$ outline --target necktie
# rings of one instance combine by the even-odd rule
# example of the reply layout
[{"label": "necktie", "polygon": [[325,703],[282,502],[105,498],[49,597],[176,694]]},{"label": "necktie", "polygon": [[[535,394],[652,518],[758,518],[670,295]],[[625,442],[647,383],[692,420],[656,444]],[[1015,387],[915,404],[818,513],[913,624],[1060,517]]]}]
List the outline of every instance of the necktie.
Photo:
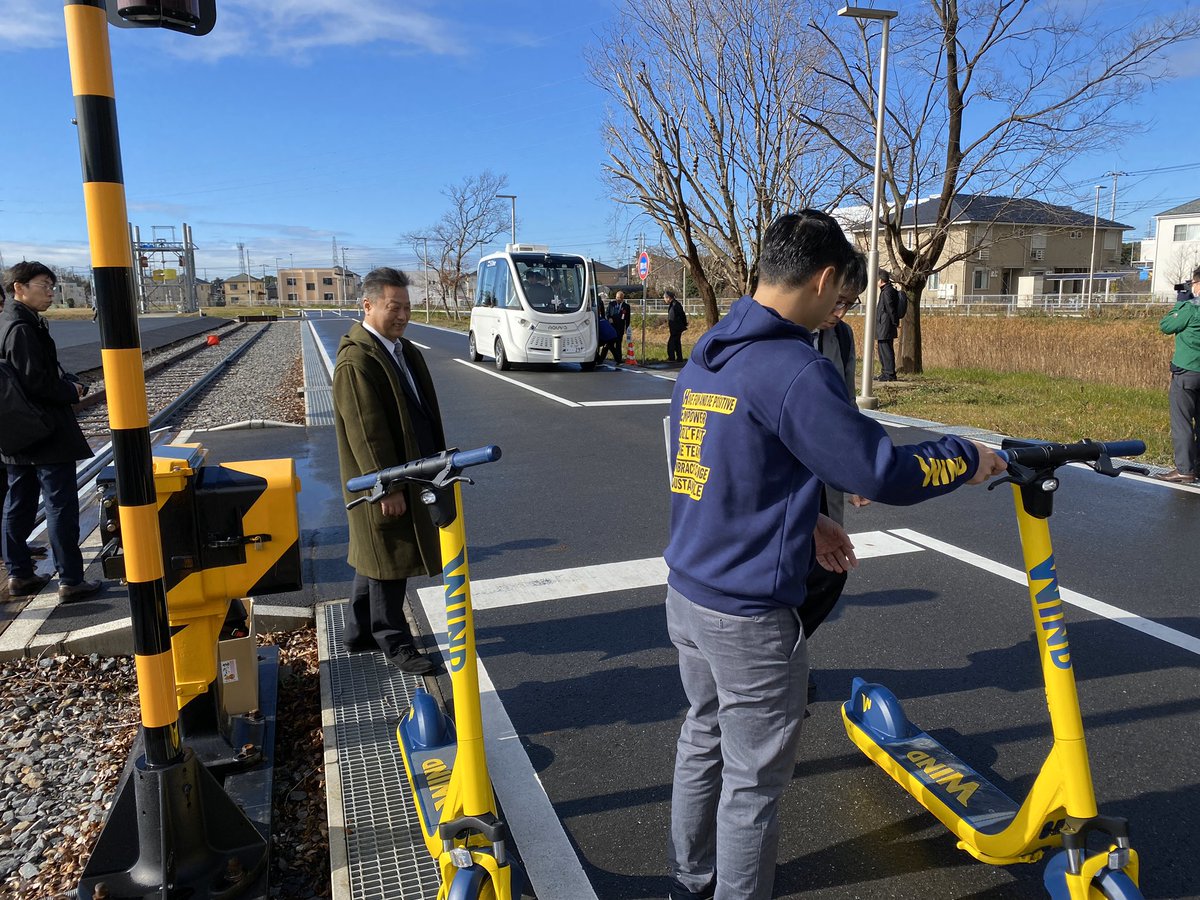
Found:
[{"label": "necktie", "polygon": [[417,404],[423,406],[423,402],[414,380],[404,357],[401,343],[397,341],[394,346],[393,350],[394,356],[414,399],[416,400]]}]

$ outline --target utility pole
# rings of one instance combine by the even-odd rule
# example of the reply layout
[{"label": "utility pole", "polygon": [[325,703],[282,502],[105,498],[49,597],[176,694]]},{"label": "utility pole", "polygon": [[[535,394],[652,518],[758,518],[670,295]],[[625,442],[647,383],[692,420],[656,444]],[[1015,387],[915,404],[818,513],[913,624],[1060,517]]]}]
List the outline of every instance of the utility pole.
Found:
[{"label": "utility pole", "polygon": [[420,236],[418,239],[422,240],[424,249],[423,250],[424,290],[425,295],[424,300],[426,315],[426,324],[430,323],[430,286],[428,256],[428,236]]},{"label": "utility pole", "polygon": [[1098,230],[1098,214],[1100,195],[1105,186],[1097,184],[1095,188],[1095,199],[1093,229],[1093,236],[1089,266],[1088,278],[1086,284],[1086,295],[1085,306],[1089,309],[1093,287]]},{"label": "utility pole", "polygon": [[244,242],[238,242],[237,245],[239,253],[239,267],[242,273],[248,274],[247,261]]},{"label": "utility pole", "polygon": [[348,295],[350,287],[349,279],[347,277],[347,272],[346,253],[349,248],[341,246],[342,268],[341,276],[343,284],[343,295],[348,302],[349,298]]},{"label": "utility pole", "polygon": [[[1123,176],[1128,173],[1118,171],[1112,171],[1105,174],[1112,176],[1111,206],[1110,204],[1110,220],[1115,222],[1117,189],[1117,180],[1119,176]],[[1106,279],[1105,284],[1105,297],[1108,298],[1111,286],[1111,279]]]}]

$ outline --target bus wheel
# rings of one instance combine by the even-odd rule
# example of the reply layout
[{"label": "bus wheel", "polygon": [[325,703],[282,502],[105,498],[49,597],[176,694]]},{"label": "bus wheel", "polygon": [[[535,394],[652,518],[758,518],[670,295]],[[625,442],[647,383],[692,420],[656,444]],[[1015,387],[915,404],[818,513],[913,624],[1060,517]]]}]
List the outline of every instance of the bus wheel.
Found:
[{"label": "bus wheel", "polygon": [[510,369],[510,363],[506,355],[502,338],[497,337],[495,348],[495,366],[498,371],[506,371]]},{"label": "bus wheel", "polygon": [[468,346],[468,359],[472,362],[478,362],[481,360],[481,356],[478,352],[474,333],[473,331],[469,333]]}]

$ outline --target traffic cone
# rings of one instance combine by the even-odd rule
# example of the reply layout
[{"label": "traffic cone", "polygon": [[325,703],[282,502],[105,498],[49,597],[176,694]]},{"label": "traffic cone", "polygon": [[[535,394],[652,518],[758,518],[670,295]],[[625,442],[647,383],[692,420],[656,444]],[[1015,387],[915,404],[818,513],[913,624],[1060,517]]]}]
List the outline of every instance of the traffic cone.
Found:
[{"label": "traffic cone", "polygon": [[625,364],[632,365],[637,365],[637,361],[634,355],[634,344],[631,329],[628,334],[627,351],[626,359],[624,360]]}]

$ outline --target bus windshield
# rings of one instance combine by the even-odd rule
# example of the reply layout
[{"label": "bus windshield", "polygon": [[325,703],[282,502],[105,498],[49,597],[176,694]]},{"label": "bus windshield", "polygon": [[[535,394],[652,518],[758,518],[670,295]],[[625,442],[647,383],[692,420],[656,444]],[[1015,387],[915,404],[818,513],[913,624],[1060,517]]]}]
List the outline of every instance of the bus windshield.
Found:
[{"label": "bus windshield", "polygon": [[513,254],[512,259],[526,299],[533,310],[541,313],[556,314],[577,313],[585,304],[586,271],[584,261],[578,257],[547,254]]}]

